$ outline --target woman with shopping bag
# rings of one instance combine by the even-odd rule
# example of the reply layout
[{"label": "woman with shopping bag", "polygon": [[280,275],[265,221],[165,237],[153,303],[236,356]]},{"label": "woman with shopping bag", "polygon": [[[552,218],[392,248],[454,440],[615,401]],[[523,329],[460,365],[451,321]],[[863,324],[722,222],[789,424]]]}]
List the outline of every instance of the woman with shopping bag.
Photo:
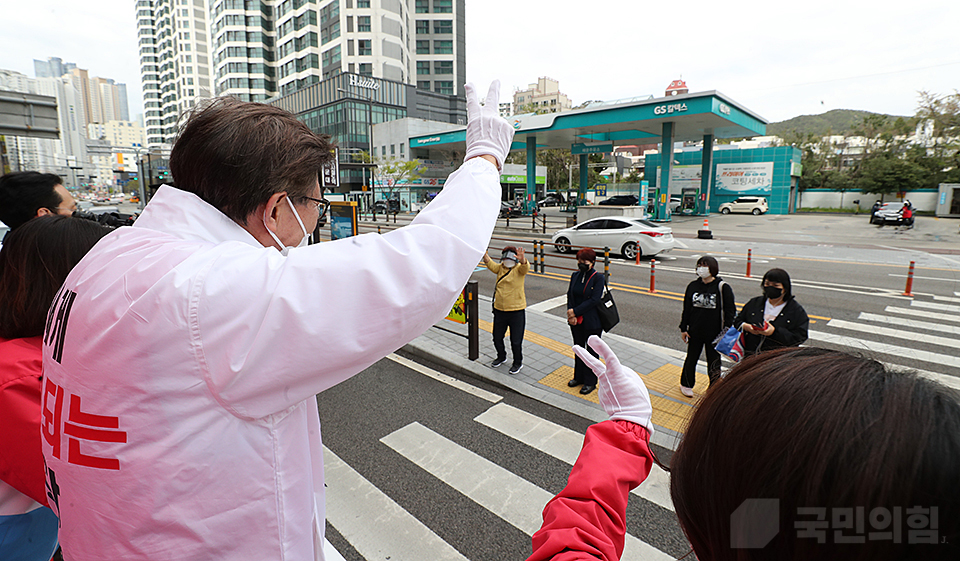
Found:
[{"label": "woman with shopping bag", "polygon": [[696,271],[698,278],[687,285],[683,303],[683,309],[679,327],[682,339],[687,345],[687,352],[681,375],[680,384],[681,393],[687,397],[693,397],[693,388],[695,384],[696,367],[703,350],[706,354],[709,380],[711,385],[720,378],[720,354],[714,347],[717,339],[733,322],[736,312],[733,289],[719,277],[719,264],[713,256],[704,255],[696,262]]}]

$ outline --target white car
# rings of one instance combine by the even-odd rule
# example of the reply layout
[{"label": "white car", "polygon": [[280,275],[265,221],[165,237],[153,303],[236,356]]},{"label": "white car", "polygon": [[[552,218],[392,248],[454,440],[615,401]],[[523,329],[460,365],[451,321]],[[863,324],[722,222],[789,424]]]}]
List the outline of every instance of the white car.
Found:
[{"label": "white car", "polygon": [[571,228],[563,229],[554,233],[551,240],[556,250],[562,253],[574,252],[583,246],[601,250],[605,247],[609,247],[613,253],[619,253],[628,259],[636,259],[638,250],[641,256],[652,256],[669,251],[677,246],[672,233],[672,229],[643,219],[619,216],[608,216],[591,219]]},{"label": "white car", "polygon": [[738,212],[751,213],[755,215],[765,214],[768,210],[767,202],[765,197],[740,197],[733,201],[721,204],[719,208],[720,213],[725,214],[729,214],[732,212]]}]

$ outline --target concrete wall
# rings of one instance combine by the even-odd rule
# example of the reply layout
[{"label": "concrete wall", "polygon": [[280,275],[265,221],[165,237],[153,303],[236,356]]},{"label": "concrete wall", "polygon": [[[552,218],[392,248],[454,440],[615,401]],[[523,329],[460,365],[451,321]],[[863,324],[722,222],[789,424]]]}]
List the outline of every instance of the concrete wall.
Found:
[{"label": "concrete wall", "polygon": [[[799,208],[841,208],[841,193],[836,191],[816,189],[818,190],[808,190],[801,192]],[[938,194],[936,190],[908,191],[905,198],[909,200],[918,211],[927,212],[933,212],[936,207]],[[860,199],[860,209],[869,211],[875,201],[880,199],[880,195],[863,193],[859,191],[847,191],[842,194],[842,208],[848,209],[852,212],[857,208],[852,201]],[[883,198],[884,202],[898,202],[901,200],[895,195],[885,195]]]}]

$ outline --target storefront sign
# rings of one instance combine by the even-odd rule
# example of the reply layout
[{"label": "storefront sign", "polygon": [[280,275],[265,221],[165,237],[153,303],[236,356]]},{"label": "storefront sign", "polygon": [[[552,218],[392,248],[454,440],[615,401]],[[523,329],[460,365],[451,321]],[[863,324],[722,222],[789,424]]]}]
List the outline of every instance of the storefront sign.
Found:
[{"label": "storefront sign", "polygon": [[355,86],[372,90],[376,91],[380,89],[380,84],[372,79],[366,79],[359,76],[351,74],[349,82],[351,86]]},{"label": "storefront sign", "polygon": [[684,103],[675,103],[673,104],[661,105],[654,107],[654,114],[657,115],[671,114],[677,112],[683,112],[687,111],[687,105]]},{"label": "storefront sign", "polygon": [[599,153],[608,153],[613,151],[613,142],[603,143],[589,144],[583,143],[573,144],[571,147],[571,155],[577,155]]},{"label": "storefront sign", "polygon": [[[526,184],[527,180],[526,175],[500,175],[500,183],[515,184]],[[535,181],[538,184],[545,184],[545,176],[541,176],[537,175]]]},{"label": "storefront sign", "polygon": [[716,164],[716,193],[721,194],[748,195],[764,195],[772,193],[773,173],[773,162],[761,162],[757,163],[725,164]]}]

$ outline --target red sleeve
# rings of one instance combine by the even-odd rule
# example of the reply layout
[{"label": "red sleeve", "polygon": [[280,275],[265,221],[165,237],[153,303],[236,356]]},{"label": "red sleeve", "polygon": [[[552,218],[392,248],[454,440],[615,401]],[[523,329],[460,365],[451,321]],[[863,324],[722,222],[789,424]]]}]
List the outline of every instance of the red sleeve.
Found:
[{"label": "red sleeve", "polygon": [[0,479],[40,504],[47,505],[43,461],[40,439],[41,367],[40,337],[26,339],[7,340],[3,346],[2,376],[0,380],[0,466]]},{"label": "red sleeve", "polygon": [[652,468],[652,456],[647,443],[649,437],[645,428],[627,421],[605,421],[588,428],[581,452],[572,470],[566,487],[547,504],[543,512],[543,526],[532,537],[533,553],[526,561],[569,561],[583,559],[614,561],[620,559],[624,548],[626,508],[630,491],[644,481]]}]

